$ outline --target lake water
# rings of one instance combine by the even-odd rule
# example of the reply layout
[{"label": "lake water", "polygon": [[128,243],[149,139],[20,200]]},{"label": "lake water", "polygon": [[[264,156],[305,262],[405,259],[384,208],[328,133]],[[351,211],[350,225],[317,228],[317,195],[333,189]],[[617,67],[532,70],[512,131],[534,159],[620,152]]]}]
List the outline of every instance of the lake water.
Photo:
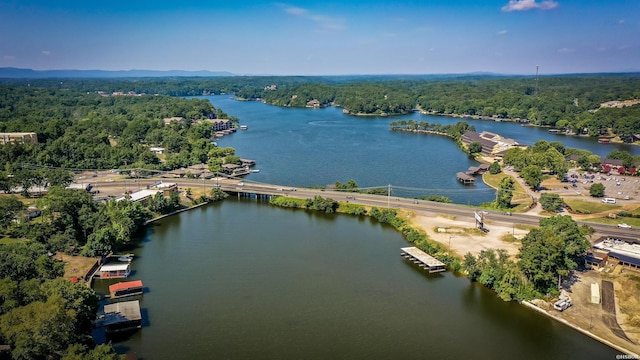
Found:
[{"label": "lake water", "polygon": [[[255,200],[233,198],[161,220],[146,231],[133,263],[133,279],[142,279],[148,290],[141,300],[145,325],[140,331],[114,344],[120,352],[133,351],[145,359],[345,359],[362,358],[385,359],[466,358],[489,359],[553,359],[614,358],[617,351],[518,304],[501,302],[493,292],[450,273],[430,275],[401,257],[399,249],[408,243],[395,231],[366,219],[344,215],[334,216],[273,207]],[[411,119],[454,124],[458,119],[414,114],[396,118],[356,118],[343,115],[340,109],[286,109],[255,102],[235,102],[226,95],[206,97],[228,114],[238,116],[249,128],[218,140],[219,146],[233,146],[241,157],[255,159],[260,172],[249,175],[250,180],[302,187],[355,179],[363,188],[392,184],[394,194],[408,196],[445,195],[461,203],[475,204],[493,199],[494,192],[481,183],[470,187],[457,184],[454,173],[478,164],[461,152],[453,141],[444,137],[390,131],[388,123],[396,119]],[[587,139],[555,136],[541,129],[522,127],[516,124],[473,121],[477,129],[496,132],[524,143],[534,143],[537,139],[562,140],[570,147],[582,147],[605,156],[612,148]],[[96,289],[105,292],[110,282],[97,280]]]},{"label": "lake water", "polygon": [[[432,359],[453,358],[495,359],[613,359],[617,352],[563,325],[515,303],[502,302],[493,292],[448,272],[431,276],[400,256],[400,248],[408,244],[394,229],[361,218],[343,215],[333,216],[297,210],[275,208],[253,200],[231,198],[223,202],[192,210],[160,221],[149,229],[133,263],[133,279],[141,279],[148,290],[141,301],[145,326],[126,340],[113,344],[120,352],[133,351],[145,359]],[[109,283],[98,280],[96,286],[104,291]]]},{"label": "lake water", "polygon": [[[412,120],[453,124],[462,119],[414,114],[395,117],[356,117],[344,115],[341,109],[333,107],[318,109],[285,108],[267,105],[256,101],[238,101],[227,95],[200,97],[208,99],[217,107],[229,114],[240,118],[241,124],[248,125],[248,130],[225,136],[217,141],[218,145],[234,147],[241,157],[256,160],[259,173],[251,174],[248,179],[262,182],[301,187],[332,184],[338,181],[345,182],[352,178],[362,187],[386,187],[390,184],[395,195],[411,198],[432,195],[445,195],[457,203],[476,205],[495,199],[495,191],[479,181],[473,186],[463,185],[457,182],[455,174],[479,164],[461,151],[454,141],[443,136],[390,131],[389,122],[396,120]],[[562,141],[566,146],[586,149],[604,157],[615,148],[625,149],[640,155],[640,148],[636,146],[598,144],[596,139],[549,134],[545,129],[521,126],[515,123],[474,120],[466,120],[476,127],[477,131],[491,131],[516,140],[523,144],[532,144],[541,139],[549,141]]]}]

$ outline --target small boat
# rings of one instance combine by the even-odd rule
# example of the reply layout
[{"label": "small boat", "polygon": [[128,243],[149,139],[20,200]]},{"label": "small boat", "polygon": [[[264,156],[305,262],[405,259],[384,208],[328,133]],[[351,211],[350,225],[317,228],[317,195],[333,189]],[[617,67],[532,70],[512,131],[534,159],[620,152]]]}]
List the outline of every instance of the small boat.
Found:
[{"label": "small boat", "polygon": [[251,171],[254,173],[258,173],[261,171],[259,169],[255,169]]},{"label": "small boat", "polygon": [[123,255],[118,257],[118,261],[125,262],[131,262],[133,259],[133,255]]}]

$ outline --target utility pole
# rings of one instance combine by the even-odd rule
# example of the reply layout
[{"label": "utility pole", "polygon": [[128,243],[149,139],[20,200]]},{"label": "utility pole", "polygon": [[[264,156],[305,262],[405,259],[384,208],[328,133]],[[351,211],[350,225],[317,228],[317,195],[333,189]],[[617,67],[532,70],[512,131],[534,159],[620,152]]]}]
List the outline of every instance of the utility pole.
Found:
[{"label": "utility pole", "polygon": [[390,198],[391,188],[391,184],[388,184],[388,201],[387,206],[389,209],[390,205]]}]

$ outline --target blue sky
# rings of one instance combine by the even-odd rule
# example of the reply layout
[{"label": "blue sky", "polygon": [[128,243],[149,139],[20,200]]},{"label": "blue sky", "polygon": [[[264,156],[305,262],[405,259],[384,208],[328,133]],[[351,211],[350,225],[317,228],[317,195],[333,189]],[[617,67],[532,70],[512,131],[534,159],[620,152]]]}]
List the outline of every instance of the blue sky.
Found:
[{"label": "blue sky", "polygon": [[247,0],[152,1],[144,0],[0,0],[0,66],[37,69],[170,70],[198,70],[227,71],[238,74],[306,75],[375,74],[425,74],[462,73],[482,71],[509,74],[534,74],[536,65],[540,65],[540,74],[596,72],[640,71],[640,0],[464,0],[380,1],[341,0],[276,2]]}]

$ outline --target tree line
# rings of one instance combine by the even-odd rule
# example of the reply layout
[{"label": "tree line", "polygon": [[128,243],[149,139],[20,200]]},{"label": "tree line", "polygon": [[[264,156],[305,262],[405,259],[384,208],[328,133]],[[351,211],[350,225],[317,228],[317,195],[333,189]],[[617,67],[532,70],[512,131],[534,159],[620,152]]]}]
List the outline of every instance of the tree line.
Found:
[{"label": "tree line", "polygon": [[634,141],[634,134],[640,134],[640,124],[636,120],[640,111],[640,104],[622,108],[600,108],[600,104],[610,101],[640,99],[640,73],[620,74],[587,74],[544,76],[537,79],[532,76],[341,76],[326,77],[276,76],[189,78],[88,79],[5,79],[1,81],[16,87],[36,86],[58,91],[87,93],[120,91],[175,96],[190,96],[226,93],[235,94],[238,98],[252,100],[259,99],[276,106],[305,107],[310,100],[317,100],[320,106],[336,105],[344,108],[346,113],[357,115],[378,115],[403,114],[419,109],[438,115],[463,115],[526,121],[536,125],[549,126],[579,134],[587,133],[593,136],[604,135],[619,135],[624,142]]},{"label": "tree line", "polygon": [[[76,90],[5,86],[0,86],[0,132],[37,132],[39,144],[27,144],[13,143],[0,146],[0,162],[4,170],[2,180],[20,170],[23,164],[35,164],[43,166],[82,169],[142,168],[168,170],[200,163],[206,163],[213,158],[218,158],[220,154],[211,140],[214,131],[212,125],[202,120],[211,119],[227,119],[237,122],[237,118],[229,116],[205,99],[187,99],[164,96],[103,96],[93,93],[83,93]],[[148,149],[151,145],[167,149],[163,161]],[[162,118],[181,117],[185,121],[174,121],[165,125]],[[234,153],[233,149],[224,149],[222,157]]]}]

